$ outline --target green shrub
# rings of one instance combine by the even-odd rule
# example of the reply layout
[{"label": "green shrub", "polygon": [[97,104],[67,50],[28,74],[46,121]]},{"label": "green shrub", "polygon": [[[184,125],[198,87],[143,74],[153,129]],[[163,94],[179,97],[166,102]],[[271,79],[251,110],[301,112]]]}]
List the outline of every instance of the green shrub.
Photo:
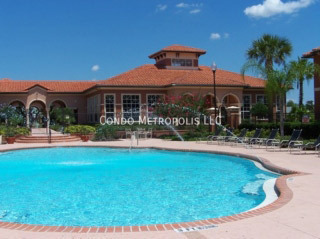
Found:
[{"label": "green shrub", "polygon": [[97,128],[94,138],[94,140],[99,141],[112,140],[117,138],[117,136],[116,129],[118,128],[112,125],[102,125]]},{"label": "green shrub", "polygon": [[52,120],[53,121],[59,123],[57,124],[65,125],[63,126],[69,125],[75,122],[75,119],[74,110],[70,108],[65,107],[67,108],[57,108],[53,109],[50,113],[50,117]]},{"label": "green shrub", "polygon": [[[316,122],[312,122],[307,124],[303,124],[299,122],[285,122],[284,125],[284,134],[289,136],[291,135],[293,130],[296,129],[302,129],[302,131],[301,138],[306,139],[314,139],[318,137],[320,133],[320,122],[318,121]],[[271,129],[275,128],[279,128],[279,123],[266,123],[268,122],[263,123],[253,124],[254,123],[242,122],[244,123],[240,124],[239,129],[246,128],[249,130],[253,130],[256,128],[261,128],[265,130],[269,130],[269,134]]]},{"label": "green shrub", "polygon": [[3,121],[4,121],[7,126],[13,126],[22,125],[24,122],[25,117],[24,110],[21,111],[19,110],[15,107],[11,105],[2,104],[1,106],[0,104],[0,122]]},{"label": "green shrub", "polygon": [[233,132],[233,134],[238,135],[240,134],[240,129],[235,129]]},{"label": "green shrub", "polygon": [[16,128],[14,127],[6,127],[5,132],[4,130],[4,135],[7,137],[15,137],[17,135],[16,130]]},{"label": "green shrub", "polygon": [[58,124],[54,124],[56,125],[51,125],[50,128],[51,129],[55,131],[59,131],[57,132],[61,131],[60,132],[63,130],[63,126]]},{"label": "green shrub", "polygon": [[30,133],[30,129],[26,127],[15,127],[11,126],[7,127],[2,125],[0,127],[0,135],[2,135],[8,137],[13,137],[19,135],[29,135]]},{"label": "green shrub", "polygon": [[265,104],[261,103],[258,103],[256,104],[252,107],[250,111],[253,116],[260,118],[266,117],[268,114],[268,108]]},{"label": "green shrub", "polygon": [[71,125],[73,126],[69,126],[65,128],[65,132],[67,133],[74,134],[79,134],[86,135],[90,134],[95,133],[96,129],[95,127],[87,125]]},{"label": "green shrub", "polygon": [[86,125],[81,125],[80,128],[80,134],[83,135],[88,135],[94,133],[95,133],[96,130],[95,127]]},{"label": "green shrub", "polygon": [[252,137],[254,135],[255,131],[256,130],[250,130],[252,131],[247,131],[246,136],[247,137]]},{"label": "green shrub", "polygon": [[25,136],[30,134],[30,132],[29,128],[25,127],[20,127],[15,129],[16,135],[21,135]]},{"label": "green shrub", "polygon": [[80,129],[81,125],[74,125],[66,127],[64,131],[65,133],[76,134],[80,134]]}]

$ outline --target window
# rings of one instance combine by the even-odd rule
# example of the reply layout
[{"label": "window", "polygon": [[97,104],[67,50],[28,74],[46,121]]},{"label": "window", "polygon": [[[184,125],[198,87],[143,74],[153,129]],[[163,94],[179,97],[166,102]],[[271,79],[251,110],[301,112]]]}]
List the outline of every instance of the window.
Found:
[{"label": "window", "polygon": [[115,117],[115,96],[112,94],[106,94],[105,97],[105,115],[106,119],[114,119]]},{"label": "window", "polygon": [[266,99],[265,95],[257,95],[256,98],[256,103],[261,103],[267,105],[267,97]]},{"label": "window", "polygon": [[164,95],[157,94],[153,94],[155,95],[147,95],[147,106],[148,118],[152,118],[154,117],[153,113],[155,105],[158,103],[163,96]]},{"label": "window", "polygon": [[87,104],[88,122],[93,123],[95,123],[99,121],[100,109],[100,95],[94,95],[96,96],[89,97],[87,100]]},{"label": "window", "polygon": [[136,121],[139,120],[140,112],[140,95],[122,95],[122,100],[123,114],[123,118],[127,119],[132,118]]},{"label": "window", "polygon": [[190,59],[172,59],[172,66],[192,66],[192,60]]},{"label": "window", "polygon": [[242,119],[250,119],[251,117],[251,112],[250,114],[251,106],[251,96],[249,95],[243,95],[243,103],[241,109],[241,113]]},{"label": "window", "polygon": [[[267,99],[268,98],[264,95],[257,95],[256,98],[256,103],[261,103],[267,106],[268,106]],[[262,118],[257,118],[260,120],[266,120],[266,118],[264,117]]]}]

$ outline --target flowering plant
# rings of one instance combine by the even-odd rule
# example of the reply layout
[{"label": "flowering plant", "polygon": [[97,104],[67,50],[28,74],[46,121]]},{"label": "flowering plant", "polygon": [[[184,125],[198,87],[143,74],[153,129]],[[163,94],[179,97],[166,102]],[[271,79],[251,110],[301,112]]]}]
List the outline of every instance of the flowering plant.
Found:
[{"label": "flowering plant", "polygon": [[155,105],[154,110],[154,114],[159,117],[168,118],[179,117],[188,118],[208,116],[209,112],[206,110],[210,105],[210,101],[204,97],[199,95],[195,96],[191,95],[187,95],[183,96],[167,96],[159,100],[159,102]]}]

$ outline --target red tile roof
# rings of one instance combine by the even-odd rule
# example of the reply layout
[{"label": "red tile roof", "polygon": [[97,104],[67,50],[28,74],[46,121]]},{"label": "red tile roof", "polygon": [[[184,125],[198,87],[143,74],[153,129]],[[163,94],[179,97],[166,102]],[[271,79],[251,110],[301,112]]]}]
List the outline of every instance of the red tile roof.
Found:
[{"label": "red tile roof", "polygon": [[[174,85],[187,86],[212,86],[213,82],[213,74],[211,69],[206,66],[200,66],[199,70],[182,70],[160,69],[152,64],[147,64],[139,67],[106,80],[94,82],[88,82],[80,81],[76,82],[56,81],[15,81],[8,79],[0,80],[0,92],[7,93],[26,92],[32,88],[38,86],[48,90],[48,92],[58,93],[60,92],[77,93],[81,93],[96,86],[115,87],[166,87]],[[235,73],[220,69],[218,69],[216,73],[216,84],[219,86],[232,86],[243,87],[264,88],[265,84],[264,80],[258,78],[247,76],[244,79],[241,74]]]},{"label": "red tile roof", "polygon": [[[155,86],[160,87],[171,86],[172,84],[194,86],[200,85],[204,86],[213,84],[213,74],[211,69],[206,66],[200,66],[199,70],[183,70],[161,69],[152,64],[146,64],[134,69],[111,78],[104,81],[99,81],[99,85],[112,86],[139,86],[150,87]],[[253,87],[263,88],[265,85],[265,81],[258,78],[247,76],[243,79],[242,75],[240,74],[218,69],[216,73],[216,84],[222,86],[230,86]]]},{"label": "red tile roof", "polygon": [[150,55],[149,58],[154,58],[154,56],[155,56],[161,52],[183,52],[194,53],[205,54],[206,52],[205,50],[197,48],[175,44],[164,48],[157,52]]},{"label": "red tile roof", "polygon": [[320,47],[316,47],[318,48],[313,48],[311,51],[304,53],[302,57],[305,58],[311,58],[317,54],[320,54]]},{"label": "red tile roof", "polygon": [[2,79],[4,80],[0,80],[0,92],[26,92],[30,89],[36,86],[39,86],[48,90],[48,92],[61,92],[80,93],[89,88],[97,84],[95,83],[97,82],[76,82],[54,81],[17,81],[6,79]]}]

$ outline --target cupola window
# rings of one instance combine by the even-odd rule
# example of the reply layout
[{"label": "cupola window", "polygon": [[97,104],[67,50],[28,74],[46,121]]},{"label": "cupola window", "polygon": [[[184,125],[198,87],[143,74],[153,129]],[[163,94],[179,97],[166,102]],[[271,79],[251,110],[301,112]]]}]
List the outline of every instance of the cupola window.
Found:
[{"label": "cupola window", "polygon": [[192,60],[190,59],[172,59],[172,66],[192,66]]}]

